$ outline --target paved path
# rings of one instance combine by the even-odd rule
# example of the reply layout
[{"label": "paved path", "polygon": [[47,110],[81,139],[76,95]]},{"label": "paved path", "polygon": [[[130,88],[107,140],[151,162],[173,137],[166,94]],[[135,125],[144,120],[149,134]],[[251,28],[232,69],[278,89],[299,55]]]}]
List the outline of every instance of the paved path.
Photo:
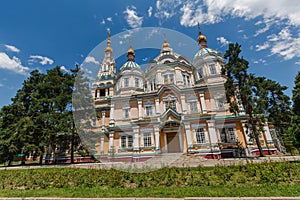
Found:
[{"label": "paved path", "polygon": [[221,197],[196,197],[176,198],[91,198],[93,199],[85,198],[35,198],[32,197],[28,198],[0,198],[0,200],[300,200],[300,197],[225,197],[227,198]]},{"label": "paved path", "polygon": [[[200,166],[209,167],[219,165],[233,165],[251,163],[273,162],[288,161],[300,161],[300,156],[277,156],[257,158],[253,157],[254,158],[240,158],[222,159],[216,160],[218,159],[208,159],[202,158],[198,156],[190,156],[184,155],[179,158],[175,161],[171,163],[159,163],[155,162],[150,166],[149,161],[147,166],[149,171],[149,166],[152,170],[166,166],[183,167],[195,167]],[[39,168],[48,168],[59,167],[63,168],[67,167],[78,168],[101,169],[117,168],[122,169],[128,169],[129,166],[135,169],[141,169],[145,167],[145,164],[142,162],[138,162],[136,163],[126,163],[128,164],[120,163],[85,163],[81,164],[59,165],[50,165],[32,166],[24,165],[26,166],[4,167],[0,167],[0,170],[28,169]]]}]

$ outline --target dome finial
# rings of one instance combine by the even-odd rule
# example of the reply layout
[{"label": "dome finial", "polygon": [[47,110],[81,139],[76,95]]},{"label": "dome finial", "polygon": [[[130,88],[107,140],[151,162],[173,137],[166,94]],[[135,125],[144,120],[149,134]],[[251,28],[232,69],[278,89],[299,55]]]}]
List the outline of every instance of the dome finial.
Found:
[{"label": "dome finial", "polygon": [[164,33],[164,42],[162,46],[163,50],[165,48],[169,48],[170,46],[171,45],[167,42],[166,37],[166,33]]},{"label": "dome finial", "polygon": [[201,30],[200,29],[200,24],[198,21],[198,35],[199,33],[197,40],[198,40],[198,44],[201,48],[206,47],[207,47],[206,42],[207,44],[206,36],[202,34]]},{"label": "dome finial", "polygon": [[110,29],[107,29],[107,47],[105,48],[105,52],[108,51],[112,52],[113,51],[111,47],[110,31]]},{"label": "dome finial", "polygon": [[132,47],[132,37],[130,34],[130,47],[127,52],[128,61],[134,61],[135,53]]}]

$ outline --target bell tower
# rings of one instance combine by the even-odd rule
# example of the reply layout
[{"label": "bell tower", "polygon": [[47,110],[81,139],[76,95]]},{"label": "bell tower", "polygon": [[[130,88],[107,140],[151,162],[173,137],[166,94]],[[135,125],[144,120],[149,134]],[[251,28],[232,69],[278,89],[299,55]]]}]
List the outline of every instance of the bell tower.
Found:
[{"label": "bell tower", "polygon": [[111,46],[110,32],[108,29],[107,34],[107,45],[104,50],[104,57],[100,65],[96,78],[95,82],[93,84],[94,92],[93,90],[93,95],[95,100],[99,99],[102,100],[108,97],[109,97],[113,96],[114,92],[114,80],[116,76],[116,64],[114,59],[112,55],[113,51],[112,47]]}]

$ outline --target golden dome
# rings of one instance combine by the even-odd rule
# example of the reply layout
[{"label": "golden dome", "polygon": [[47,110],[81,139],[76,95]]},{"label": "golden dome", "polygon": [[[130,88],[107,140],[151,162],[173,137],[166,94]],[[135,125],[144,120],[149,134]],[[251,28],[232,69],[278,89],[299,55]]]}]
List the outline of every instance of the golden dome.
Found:
[{"label": "golden dome", "polygon": [[207,40],[206,41],[206,36],[204,35],[200,32],[199,36],[198,37],[198,44],[202,43],[200,42],[202,41],[206,42]]},{"label": "golden dome", "polygon": [[134,54],[134,51],[132,47],[130,47],[127,52],[127,54],[131,54],[129,53]]},{"label": "golden dome", "polygon": [[170,47],[170,44],[169,43],[165,41],[162,46],[162,48]]},{"label": "golden dome", "polygon": [[108,45],[105,49],[105,53],[107,51],[113,52],[112,48],[109,46]]}]

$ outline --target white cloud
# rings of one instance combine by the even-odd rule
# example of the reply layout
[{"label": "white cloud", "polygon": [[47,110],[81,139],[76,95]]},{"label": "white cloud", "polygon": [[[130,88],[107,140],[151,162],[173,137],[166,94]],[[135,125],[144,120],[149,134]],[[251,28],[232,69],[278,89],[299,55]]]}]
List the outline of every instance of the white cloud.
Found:
[{"label": "white cloud", "polygon": [[103,24],[105,24],[105,20],[103,19],[102,18],[101,24],[105,25]]},{"label": "white cloud", "polygon": [[127,7],[125,11],[123,13],[127,14],[126,15],[125,18],[127,22],[131,28],[138,28],[142,26],[143,18],[144,17],[140,17],[137,15],[136,8],[132,6],[130,7],[132,8]]},{"label": "white cloud", "polygon": [[[267,42],[263,45],[257,45],[256,49],[261,50],[265,48],[269,48],[272,54],[280,55],[285,59],[291,59],[296,57],[300,57],[300,33],[298,28],[300,27],[300,4],[298,0],[282,0],[261,2],[261,0],[245,0],[241,1],[235,0],[218,1],[214,0],[205,0],[201,1],[197,0],[194,1],[188,0],[180,5],[180,10],[181,14],[180,23],[183,26],[196,26],[198,22],[205,24],[212,24],[217,23],[229,18],[242,18],[246,20],[261,19],[255,23],[257,29],[253,36],[255,37],[272,30],[273,26],[279,27],[283,24],[288,27],[283,29],[280,33],[267,36]],[[173,9],[171,8],[165,7],[166,12]],[[297,31],[292,32],[288,29],[292,28]],[[243,38],[247,39],[247,36]]]},{"label": "white cloud", "polygon": [[272,54],[276,54],[281,56],[286,60],[292,59],[296,57],[300,57],[300,47],[299,49],[300,43],[300,38],[292,38],[288,40],[277,41],[279,42],[274,43],[272,49],[271,47],[271,52]]},{"label": "white cloud", "polygon": [[270,47],[270,46],[269,42],[265,42],[264,44],[260,45],[256,45],[256,51],[259,51],[264,50]]},{"label": "white cloud", "polygon": [[296,62],[295,63],[295,64],[300,65],[300,61]]},{"label": "white cloud", "polygon": [[295,0],[286,0],[270,1],[262,3],[261,0],[245,0],[241,1],[235,0],[218,1],[214,0],[206,0],[202,2],[189,0],[182,4],[180,9],[182,13],[181,20],[181,25],[186,26],[193,26],[197,25],[198,20],[201,23],[212,24],[217,23],[223,20],[228,15],[234,17],[240,17],[244,18],[248,20],[253,19],[259,16],[263,17],[264,21],[263,22],[264,24],[269,23],[276,23],[278,19],[283,20],[287,20],[287,23],[291,25],[300,25],[300,6],[299,1]]},{"label": "white cloud", "polygon": [[0,88],[4,86],[4,85],[0,83]]},{"label": "white cloud", "polygon": [[64,71],[68,73],[70,71],[68,70],[67,70],[65,66],[61,66],[60,68],[63,72]]},{"label": "white cloud", "polygon": [[98,65],[99,63],[100,65],[99,61],[98,61],[92,56],[88,56],[87,58],[86,56],[85,62],[88,63],[93,63]]},{"label": "white cloud", "polygon": [[20,51],[17,47],[10,45],[5,45],[7,51],[9,51],[19,53]]},{"label": "white cloud", "polygon": [[179,5],[182,5],[183,0],[162,0],[164,1],[157,0],[156,3],[156,11],[154,15],[154,16],[160,20],[159,24],[160,23],[161,25],[163,21],[174,16],[176,13],[177,15],[178,10],[177,8],[181,6]]},{"label": "white cloud", "polygon": [[288,27],[284,27],[278,34],[273,34],[268,36],[267,38],[269,43],[270,43],[271,55],[279,55],[283,57],[286,60],[292,59],[296,57],[300,57],[300,47],[299,49],[300,43],[300,39],[299,35],[295,37],[291,34],[289,29]]},{"label": "white cloud", "polygon": [[152,11],[153,9],[151,5],[148,10],[148,17],[151,17],[152,15]]},{"label": "white cloud", "polygon": [[222,46],[224,46],[230,43],[229,42],[226,38],[225,39],[222,35],[222,37],[218,37],[216,38],[218,42],[219,41],[220,42]]},{"label": "white cloud", "polygon": [[43,65],[50,64],[50,65],[54,63],[55,62],[51,59],[50,58],[38,55],[32,55],[28,58],[31,58],[27,61],[30,63],[35,63],[37,62]]},{"label": "white cloud", "polygon": [[26,73],[29,69],[28,67],[23,66],[19,58],[13,56],[12,60],[6,53],[2,52],[0,52],[0,69],[4,69],[12,71],[16,73],[25,75]]},{"label": "white cloud", "polygon": [[255,60],[253,63],[257,64],[262,63],[263,64],[267,61],[265,60],[260,58],[259,60]]},{"label": "white cloud", "polygon": [[108,17],[107,20],[107,21],[112,22],[112,17]]}]

